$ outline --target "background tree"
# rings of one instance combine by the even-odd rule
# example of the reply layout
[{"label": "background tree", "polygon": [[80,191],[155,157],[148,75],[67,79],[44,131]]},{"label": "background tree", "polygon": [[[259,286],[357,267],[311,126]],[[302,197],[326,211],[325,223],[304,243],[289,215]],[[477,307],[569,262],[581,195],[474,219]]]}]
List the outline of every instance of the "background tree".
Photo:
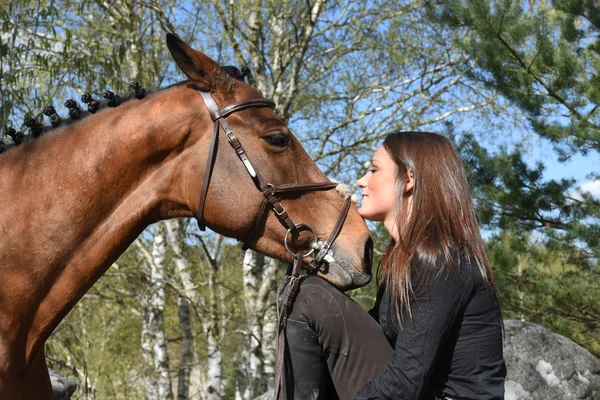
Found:
[{"label": "background tree", "polygon": [[155,227],[151,250],[147,249],[139,240],[134,243],[145,259],[145,266],[147,270],[147,284],[141,294],[141,304],[143,309],[141,333],[141,342],[142,354],[147,363],[146,386],[146,395],[150,398],[172,400],[172,384],[169,372],[169,360],[164,325],[164,312],[166,301],[166,269],[167,235],[164,222],[160,222]]},{"label": "background tree", "polygon": [[101,94],[107,89],[119,92],[124,91],[130,81],[137,80],[148,86],[156,87],[162,83],[169,64],[165,63],[164,36],[171,27],[168,18],[173,2],[160,0],[152,1],[127,0],[123,1],[86,1],[74,3],[68,1],[32,0],[10,0],[0,5],[0,20],[3,24],[0,39],[0,122],[3,126],[10,122],[16,127],[22,127],[24,116],[31,115],[41,119],[41,109],[50,104],[58,105],[75,93],[79,96],[85,92]]},{"label": "background tree", "polygon": [[177,302],[179,322],[179,328],[181,335],[180,356],[180,360],[178,372],[178,383],[177,396],[178,400],[188,399],[190,392],[190,379],[192,375],[192,371],[199,365],[196,363],[195,338],[192,320],[194,312],[199,312],[196,308],[200,306],[205,309],[204,305],[200,300],[195,282],[194,281],[186,252],[187,248],[185,240],[185,233],[186,227],[185,220],[181,219],[173,219],[165,222],[167,229],[171,246],[173,250],[173,261],[177,269],[177,273],[181,284]]},{"label": "background tree", "polygon": [[490,0],[450,0],[430,2],[430,17],[444,25],[453,28],[465,40],[457,40],[455,44],[476,59],[477,67],[464,71],[473,79],[501,93],[527,114],[536,133],[551,140],[564,158],[576,153],[599,152],[600,146],[600,44],[597,37],[600,32],[600,6],[596,1],[582,0],[523,1],[513,0],[504,1]]}]

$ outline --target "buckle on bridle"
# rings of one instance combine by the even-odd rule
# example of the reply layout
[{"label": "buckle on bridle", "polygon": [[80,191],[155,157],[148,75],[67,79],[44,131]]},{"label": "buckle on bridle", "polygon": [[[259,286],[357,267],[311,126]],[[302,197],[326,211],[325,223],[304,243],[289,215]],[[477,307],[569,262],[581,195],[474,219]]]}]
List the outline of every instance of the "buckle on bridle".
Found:
[{"label": "buckle on bridle", "polygon": [[[281,212],[277,211],[278,210],[274,207],[273,206],[273,210],[278,216],[282,216],[286,211],[285,207],[280,203],[278,204],[281,206],[282,210]],[[287,230],[290,231],[290,229]]]},{"label": "buckle on bridle", "polygon": [[228,126],[225,126],[221,125],[230,144],[234,142],[237,139],[233,131],[230,130]]}]

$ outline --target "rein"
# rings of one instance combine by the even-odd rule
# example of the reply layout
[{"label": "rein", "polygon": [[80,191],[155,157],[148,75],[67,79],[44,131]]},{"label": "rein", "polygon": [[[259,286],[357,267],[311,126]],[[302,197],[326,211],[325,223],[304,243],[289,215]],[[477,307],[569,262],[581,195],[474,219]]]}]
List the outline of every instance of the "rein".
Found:
[{"label": "rein", "polygon": [[[346,195],[345,203],[334,227],[326,241],[321,244],[314,229],[306,223],[294,223],[281,203],[278,194],[328,190],[335,189],[338,184],[333,182],[318,182],[314,183],[273,185],[265,181],[259,172],[254,168],[238,138],[226,122],[226,117],[237,111],[254,107],[266,107],[274,109],[276,105],[272,100],[264,99],[251,99],[238,102],[219,108],[213,97],[209,92],[198,89],[201,96],[214,124],[199,204],[197,219],[199,227],[204,232],[205,226],[203,217],[208,190],[217,152],[218,134],[221,128],[226,136],[229,143],[240,159],[258,190],[263,194],[264,198],[253,224],[246,236],[242,249],[241,260],[247,247],[246,243],[255,235],[258,228],[269,208],[273,211],[281,223],[287,230],[284,239],[285,248],[292,255],[294,260],[278,292],[282,299],[283,306],[278,315],[278,340],[274,399],[286,398],[285,380],[282,376],[285,372],[284,356],[286,343],[285,332],[289,313],[299,286],[299,278],[301,267],[306,267],[311,274],[319,272],[321,262],[328,252],[340,232],[350,207],[351,201],[350,195]],[[288,244],[288,238],[291,234],[294,250],[301,231],[309,231],[314,235],[310,250],[304,254],[292,251]],[[303,259],[313,254],[318,249],[317,253],[309,264],[305,265]]]}]

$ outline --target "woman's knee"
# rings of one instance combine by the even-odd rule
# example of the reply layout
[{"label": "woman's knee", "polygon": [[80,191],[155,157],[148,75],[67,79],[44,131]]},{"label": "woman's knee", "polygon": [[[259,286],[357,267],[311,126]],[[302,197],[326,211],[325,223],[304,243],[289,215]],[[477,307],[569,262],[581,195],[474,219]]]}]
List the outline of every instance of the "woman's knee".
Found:
[{"label": "woman's knee", "polygon": [[321,278],[314,276],[309,276],[302,279],[300,283],[298,292],[295,297],[290,316],[293,319],[305,321],[310,321],[321,316],[321,312],[324,304],[330,303],[332,298],[340,295],[344,296],[339,290]]},{"label": "woman's knee", "polygon": [[323,350],[338,354],[346,354],[348,348],[346,314],[349,308],[347,303],[354,303],[351,299],[330,284],[320,278],[311,276],[302,281],[289,318],[295,321],[306,322],[311,329],[316,333]]}]

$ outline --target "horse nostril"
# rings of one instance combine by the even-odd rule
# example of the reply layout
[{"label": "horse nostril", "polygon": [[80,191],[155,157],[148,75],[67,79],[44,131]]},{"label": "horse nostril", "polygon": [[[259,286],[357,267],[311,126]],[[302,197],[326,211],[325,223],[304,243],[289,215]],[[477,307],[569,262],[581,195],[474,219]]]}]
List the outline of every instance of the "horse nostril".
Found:
[{"label": "horse nostril", "polygon": [[365,244],[364,253],[364,259],[365,273],[371,274],[372,269],[373,253],[373,241],[371,237],[369,236]]}]

